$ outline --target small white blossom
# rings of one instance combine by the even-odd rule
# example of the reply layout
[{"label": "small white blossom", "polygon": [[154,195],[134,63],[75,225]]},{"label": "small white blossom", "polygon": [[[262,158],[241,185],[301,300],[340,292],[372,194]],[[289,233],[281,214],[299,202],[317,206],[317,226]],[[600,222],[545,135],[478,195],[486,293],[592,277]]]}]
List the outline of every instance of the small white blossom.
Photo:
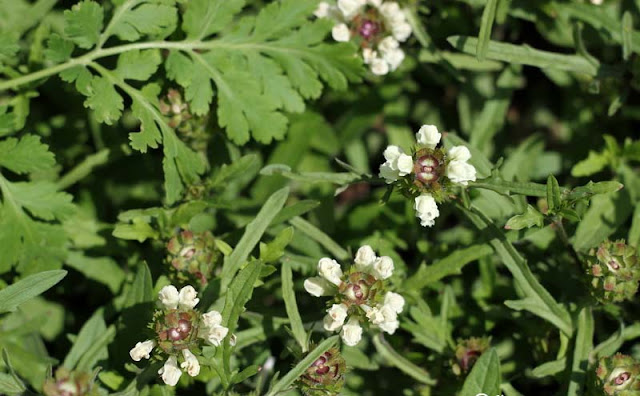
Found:
[{"label": "small white blossom", "polygon": [[217,311],[213,310],[211,311],[206,313],[202,315],[202,320],[204,325],[209,328],[221,325],[222,321],[222,317],[220,313]]},{"label": "small white blossom", "polygon": [[318,264],[318,271],[319,275],[334,285],[338,286],[342,283],[342,279],[343,273],[339,263],[332,259],[328,258],[321,258]]},{"label": "small white blossom", "polygon": [[321,277],[313,277],[305,280],[304,283],[304,287],[307,292],[313,296],[318,297],[322,296],[331,295],[335,288],[325,279]]},{"label": "small white blossom", "polygon": [[151,340],[147,340],[145,341],[136,343],[135,347],[130,350],[130,357],[135,361],[140,361],[142,358],[149,359],[152,351],[155,346],[155,342]]},{"label": "small white blossom", "polygon": [[467,186],[469,181],[476,181],[476,170],[474,166],[466,162],[460,161],[451,161],[448,165],[446,171],[446,175],[452,182]]},{"label": "small white blossom", "polygon": [[365,64],[370,64],[374,59],[378,58],[378,55],[376,51],[370,48],[364,48],[362,52],[363,56],[363,60]]},{"label": "small white blossom", "polygon": [[405,17],[398,3],[394,2],[386,2],[381,4],[379,8],[380,12],[388,21],[392,22],[402,20],[404,20]]},{"label": "small white blossom", "polygon": [[228,328],[220,325],[216,325],[209,328],[207,333],[206,340],[210,343],[215,346],[220,346],[222,342],[227,335],[229,330]]},{"label": "small white blossom", "polygon": [[324,318],[323,322],[325,330],[330,331],[335,331],[342,327],[347,316],[347,306],[343,304],[333,304],[332,307],[327,310],[327,314]]},{"label": "small white blossom", "polygon": [[390,184],[398,180],[399,174],[398,176],[398,171],[393,169],[390,163],[386,162],[380,166],[379,174],[379,178],[380,177],[384,178],[386,183]]},{"label": "small white blossom", "polygon": [[453,146],[448,152],[448,157],[450,161],[457,161],[466,162],[471,158],[471,154],[469,150],[466,146]]},{"label": "small white blossom", "polygon": [[377,257],[371,246],[367,245],[363,245],[363,246],[359,248],[356,254],[354,261],[355,264],[358,269],[363,269],[373,264],[377,258]]},{"label": "small white blossom", "polygon": [[186,371],[189,376],[194,377],[198,375],[200,371],[200,366],[199,362],[194,354],[188,349],[183,349],[182,352],[184,358],[184,362],[179,366]]},{"label": "small white blossom", "polygon": [[591,0],[591,3],[595,5],[601,5],[603,2],[603,0]]},{"label": "small white blossom", "polygon": [[367,0],[368,4],[369,4],[375,7],[380,7],[381,3],[382,5],[382,0]]},{"label": "small white blossom", "polygon": [[235,346],[237,342],[237,338],[236,334],[231,334],[229,340],[229,341],[230,346]]},{"label": "small white blossom", "polygon": [[413,169],[413,158],[405,153],[400,147],[393,145],[389,145],[385,150],[383,154],[386,160],[386,162],[381,165],[379,176],[384,178],[389,183],[395,181],[400,177],[411,173]]},{"label": "small white blossom", "polygon": [[416,139],[419,144],[427,147],[433,149],[438,145],[441,139],[441,134],[435,125],[423,125],[416,134]]},{"label": "small white blossom", "polygon": [[390,36],[389,36],[382,39],[378,45],[378,49],[383,53],[394,50],[398,48],[399,48],[399,44],[397,40]]},{"label": "small white blossom", "polygon": [[388,291],[385,296],[383,305],[389,307],[398,314],[402,312],[405,304],[405,299],[399,294]]},{"label": "small white blossom", "polygon": [[175,286],[169,285],[162,288],[159,293],[159,299],[162,304],[168,309],[176,309],[179,303],[180,299],[178,291]]},{"label": "small white blossom", "polygon": [[417,212],[416,216],[420,218],[422,226],[426,226],[430,227],[435,224],[435,220],[439,215],[439,211],[436,203],[434,198],[429,194],[423,194],[415,198],[414,208]]},{"label": "small white blossom", "polygon": [[411,35],[412,31],[411,25],[405,22],[402,23],[394,24],[392,28],[392,33],[394,38],[401,42],[402,42],[406,41],[409,37]]},{"label": "small white blossom", "polygon": [[389,334],[393,334],[399,326],[399,322],[397,319],[397,314],[390,306],[385,305],[380,308],[380,312],[384,318],[382,322],[378,324],[378,327]]},{"label": "small white blossom", "polygon": [[332,29],[332,35],[333,39],[339,42],[345,42],[349,41],[351,36],[350,31],[347,25],[343,23],[341,24],[335,25]]},{"label": "small white blossom", "polygon": [[179,306],[182,308],[187,308],[191,309],[195,307],[198,303],[200,301],[197,297],[197,293],[195,289],[191,286],[185,286],[180,290],[179,295]]},{"label": "small white blossom", "polygon": [[338,0],[337,5],[339,9],[343,14],[346,19],[350,19],[358,13],[362,7],[366,4],[366,0]]},{"label": "small white blossom", "polygon": [[398,171],[399,176],[405,176],[409,174],[413,171],[413,167],[414,163],[412,157],[406,154],[402,154],[398,157],[397,161],[397,165]]},{"label": "small white blossom", "polygon": [[386,256],[380,257],[374,262],[371,273],[377,279],[383,280],[389,278],[392,274],[394,269],[394,265],[393,261],[390,257]]},{"label": "small white blossom", "polygon": [[358,344],[362,338],[362,334],[363,330],[359,323],[357,319],[352,318],[342,327],[341,336],[344,343],[349,346],[354,346]]},{"label": "small white blossom", "polygon": [[182,372],[178,366],[176,356],[170,356],[167,360],[162,368],[158,372],[161,376],[164,383],[170,386],[175,386],[178,382]]},{"label": "small white blossom", "polygon": [[315,11],[314,10],[314,15],[318,18],[325,18],[329,16],[330,14],[331,8],[332,6],[326,2],[322,1],[324,2],[319,3]]},{"label": "small white blossom", "polygon": [[384,321],[384,316],[383,314],[378,307],[369,307],[365,305],[361,307],[366,311],[366,316],[373,325],[378,325]]},{"label": "small white blossom", "polygon": [[393,50],[387,51],[383,53],[383,58],[389,65],[391,71],[395,71],[400,65],[403,61],[405,57],[404,51],[398,48]]},{"label": "small white blossom", "polygon": [[372,59],[370,63],[371,67],[370,66],[371,71],[373,74],[381,76],[382,75],[386,75],[389,71],[389,65],[384,59],[377,57]]}]

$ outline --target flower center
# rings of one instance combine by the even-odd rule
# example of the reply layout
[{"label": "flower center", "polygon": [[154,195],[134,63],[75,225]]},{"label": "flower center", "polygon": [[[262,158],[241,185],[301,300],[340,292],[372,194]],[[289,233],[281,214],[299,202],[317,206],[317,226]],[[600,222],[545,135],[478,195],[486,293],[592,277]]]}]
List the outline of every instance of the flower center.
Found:
[{"label": "flower center", "polygon": [[624,372],[622,373],[614,379],[614,383],[617,385],[621,385],[628,381],[630,377],[630,373],[628,372]]},{"label": "flower center", "polygon": [[620,267],[619,263],[615,259],[611,259],[608,263],[609,268],[613,271],[616,271],[621,268]]},{"label": "flower center", "polygon": [[357,32],[366,40],[370,40],[379,33],[380,29],[380,24],[376,22],[371,20],[365,19],[361,24]]},{"label": "flower center", "polygon": [[180,252],[180,256],[181,256],[187,259],[191,259],[195,254],[196,253],[196,249],[194,247],[190,246],[183,248]]},{"label": "flower center", "polygon": [[425,155],[419,158],[418,158],[414,166],[415,173],[418,180],[422,182],[427,184],[432,183],[438,180],[440,176],[439,171],[440,163],[437,158],[432,155]]}]

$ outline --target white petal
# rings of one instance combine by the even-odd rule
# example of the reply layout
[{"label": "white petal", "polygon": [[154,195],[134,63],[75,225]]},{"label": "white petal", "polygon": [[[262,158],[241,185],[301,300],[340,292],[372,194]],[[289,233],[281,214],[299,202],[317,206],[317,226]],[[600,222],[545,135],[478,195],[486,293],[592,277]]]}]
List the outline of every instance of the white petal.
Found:
[{"label": "white petal", "polygon": [[469,150],[466,146],[453,146],[448,152],[448,159],[451,161],[460,161],[464,162],[468,161],[471,157],[471,154]]},{"label": "white petal", "polygon": [[375,58],[371,61],[370,66],[371,72],[376,75],[386,75],[389,71],[389,65],[384,59],[380,58]]},{"label": "white petal", "polygon": [[341,269],[340,264],[334,260],[329,258],[323,258],[319,260],[318,267],[318,271],[319,275],[334,285],[339,286],[342,284],[342,279],[343,273]]},{"label": "white petal", "polygon": [[364,64],[370,64],[373,60],[374,59],[378,57],[378,53],[370,48],[364,48],[362,52]]},{"label": "white petal", "polygon": [[436,203],[434,198],[429,194],[423,194],[415,198],[414,210],[415,208],[416,212],[416,216],[420,218],[422,226],[427,226],[431,227],[435,224],[435,220],[439,215],[439,211]]},{"label": "white petal", "polygon": [[358,344],[362,338],[362,334],[363,330],[359,323],[357,319],[351,318],[349,322],[342,327],[341,336],[344,343],[349,346],[354,346]]},{"label": "white petal", "polygon": [[403,154],[398,158],[397,163],[397,167],[399,172],[399,176],[405,176],[409,174],[413,171],[414,164],[413,159],[410,155]]},{"label": "white petal", "polygon": [[411,25],[405,22],[393,25],[392,30],[393,37],[399,41],[402,42],[406,41],[409,37],[411,35],[412,31]]},{"label": "white petal", "polygon": [[468,181],[476,181],[476,170],[474,166],[466,162],[460,161],[451,161],[447,166],[446,175],[452,182],[460,184],[466,186],[468,183]]},{"label": "white petal", "polygon": [[441,139],[441,134],[435,125],[423,125],[419,130],[416,135],[416,139],[419,144],[427,147],[433,149],[438,145]]},{"label": "white petal", "polygon": [[384,299],[384,306],[387,306],[397,313],[402,313],[405,303],[405,299],[399,294],[392,292],[387,292]]},{"label": "white petal", "polygon": [[380,168],[378,176],[385,179],[386,183],[390,184],[398,180],[399,176],[399,171],[396,169],[394,169],[390,162],[387,161],[380,166]]},{"label": "white petal", "polygon": [[374,263],[377,257],[371,246],[367,245],[362,245],[358,250],[355,257],[354,262],[357,267],[361,269],[369,266]]},{"label": "white petal", "polygon": [[383,53],[383,58],[389,65],[391,71],[395,71],[400,65],[403,61],[405,57],[405,52],[398,48],[397,49],[391,50]]},{"label": "white petal", "polygon": [[325,18],[329,16],[330,14],[331,5],[326,2],[322,1],[324,2],[319,3],[318,6],[314,12],[314,15],[319,18]]},{"label": "white petal", "polygon": [[379,325],[380,323],[384,322],[384,316],[382,312],[376,307],[372,307],[374,308],[369,308],[369,310],[367,310],[366,315],[370,322],[375,325]]},{"label": "white petal", "polygon": [[383,153],[384,158],[388,161],[392,163],[395,163],[400,156],[406,153],[398,146],[393,145],[389,145],[385,150]]},{"label": "white petal", "polygon": [[194,354],[188,349],[182,350],[184,361],[180,366],[183,369],[192,377],[194,377],[198,375],[200,371],[200,366],[199,362]]},{"label": "white petal", "polygon": [[221,325],[222,320],[222,316],[221,315],[218,311],[212,310],[202,315],[202,320],[205,326],[210,328],[214,326]]},{"label": "white petal", "polygon": [[383,40],[382,39],[378,45],[378,49],[384,54],[388,52],[393,50],[398,49],[399,45],[398,41],[391,36],[387,36]]},{"label": "white petal", "polygon": [[360,9],[360,8],[366,4],[366,0],[338,0],[337,5],[340,10],[343,14],[345,18],[349,19],[353,17]]},{"label": "white petal", "polygon": [[372,271],[372,275],[377,279],[383,280],[389,278],[392,274],[394,269],[394,265],[393,261],[390,257],[386,256],[382,256],[375,261],[373,265]]},{"label": "white petal", "polygon": [[313,296],[317,297],[331,295],[336,289],[325,279],[321,277],[313,277],[305,280],[304,287],[307,292]]},{"label": "white petal", "polygon": [[162,304],[168,309],[176,309],[178,305],[179,301],[179,295],[178,291],[175,286],[169,285],[162,288],[159,293],[159,299]]},{"label": "white petal", "polygon": [[176,356],[170,356],[167,360],[162,368],[158,372],[161,376],[164,383],[170,386],[175,386],[178,382],[182,372],[178,366]]},{"label": "white petal", "polygon": [[145,341],[136,343],[135,347],[130,350],[130,357],[135,361],[140,361],[142,358],[149,359],[152,351],[155,346],[155,342],[151,340],[147,340]]},{"label": "white petal", "polygon": [[208,342],[215,346],[220,346],[222,342],[227,335],[229,330],[227,327],[221,326],[214,326],[208,329],[207,339]]},{"label": "white petal", "polygon": [[180,290],[179,295],[179,304],[181,308],[193,308],[197,305],[200,300],[197,297],[197,293],[195,289],[191,286],[185,286]]},{"label": "white petal", "polygon": [[324,319],[323,322],[325,330],[330,331],[335,331],[342,327],[347,316],[347,306],[343,304],[333,304],[332,307],[327,310],[327,314]]},{"label": "white petal", "polygon": [[350,40],[350,35],[351,37],[350,31],[347,25],[345,24],[337,24],[339,25],[335,25],[332,29],[332,36],[335,41],[342,42],[346,42]]}]

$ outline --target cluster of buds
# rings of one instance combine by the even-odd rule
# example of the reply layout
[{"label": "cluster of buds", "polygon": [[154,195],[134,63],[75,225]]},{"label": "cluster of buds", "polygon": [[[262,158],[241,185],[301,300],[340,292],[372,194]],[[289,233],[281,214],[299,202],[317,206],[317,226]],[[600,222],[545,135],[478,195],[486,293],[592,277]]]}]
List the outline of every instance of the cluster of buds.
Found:
[{"label": "cluster of buds", "polygon": [[317,359],[312,364],[299,378],[298,383],[299,388],[305,396],[319,396],[338,395],[344,385],[345,379],[344,375],[346,371],[346,362],[337,348],[331,348]]},{"label": "cluster of buds", "polygon": [[405,13],[396,2],[385,2],[381,0],[337,0],[336,6],[325,2],[320,3],[314,14],[320,18],[331,18],[336,24],[332,30],[332,36],[336,41],[343,42],[354,40],[362,49],[364,63],[369,65],[372,72],[377,75],[384,75],[397,69],[404,59],[406,54],[399,47],[399,43],[407,40],[412,32]]},{"label": "cluster of buds", "polygon": [[591,395],[624,396],[640,396],[640,364],[632,357],[619,353],[612,356],[600,358],[598,365],[595,371],[595,379],[592,386]]},{"label": "cluster of buds", "polygon": [[443,202],[447,197],[448,190],[454,185],[466,186],[469,181],[476,181],[476,169],[468,162],[471,157],[470,151],[464,146],[456,146],[447,151],[438,146],[442,137],[435,125],[423,125],[416,135],[417,145],[411,155],[407,154],[398,146],[390,145],[384,151],[385,162],[380,166],[379,176],[385,179],[386,183],[395,186],[403,195],[414,199],[414,208],[416,212],[416,216],[420,218],[422,226],[432,227],[439,214],[437,203]]},{"label": "cluster of buds", "polygon": [[214,236],[208,231],[200,233],[194,233],[188,230],[183,230],[169,240],[167,244],[168,255],[167,260],[173,270],[173,275],[179,283],[184,283],[197,282],[204,287],[212,276],[215,267],[222,255],[216,247]]},{"label": "cluster of buds", "polygon": [[378,258],[370,246],[364,245],[357,252],[354,263],[345,273],[338,262],[329,258],[322,258],[318,264],[318,272],[320,276],[306,279],[304,283],[305,290],[313,296],[334,296],[332,300],[323,321],[325,330],[333,332],[341,330],[340,335],[345,344],[351,346],[358,344],[362,337],[363,329],[360,323],[367,321],[372,325],[390,334],[394,333],[399,325],[397,315],[402,312],[405,301],[401,295],[389,291],[385,292],[386,287],[384,281],[392,275],[394,267],[392,259],[386,256]]},{"label": "cluster of buds", "polygon": [[490,346],[490,339],[486,337],[477,338],[472,336],[471,338],[458,341],[455,351],[455,359],[452,363],[452,371],[458,376],[468,373],[479,358]]},{"label": "cluster of buds", "polygon": [[193,308],[200,302],[197,293],[192,286],[187,286],[178,291],[174,286],[170,285],[162,288],[159,293],[159,309],[155,310],[153,322],[150,326],[156,336],[143,342],[138,342],[130,352],[131,358],[135,361],[139,361],[144,358],[149,359],[154,350],[161,359],[166,358],[164,365],[158,372],[166,385],[175,386],[182,374],[182,370],[186,371],[189,376],[194,377],[200,373],[200,364],[198,358],[205,342],[219,347],[228,333],[228,328],[222,326],[222,318],[219,312],[213,311],[203,314]]},{"label": "cluster of buds", "polygon": [[627,245],[624,240],[620,240],[612,242],[607,240],[600,245],[597,249],[590,252],[591,257],[587,260],[587,273],[592,276],[591,283],[591,290],[593,295],[601,302],[619,302],[632,299],[638,290],[638,283],[640,280],[640,265],[636,250],[633,246]]},{"label": "cluster of buds", "polygon": [[55,371],[55,376],[46,380],[43,385],[43,392],[45,396],[97,396],[100,394],[97,387],[93,386],[94,378],[89,374],[85,372],[75,371],[71,371],[64,367],[60,367]]},{"label": "cluster of buds", "polygon": [[181,136],[191,148],[198,152],[206,152],[209,136],[205,129],[208,121],[206,116],[201,117],[191,114],[188,104],[183,98],[179,91],[174,89],[169,89],[167,95],[159,100],[159,108],[162,114],[169,118],[168,125],[178,131]]}]

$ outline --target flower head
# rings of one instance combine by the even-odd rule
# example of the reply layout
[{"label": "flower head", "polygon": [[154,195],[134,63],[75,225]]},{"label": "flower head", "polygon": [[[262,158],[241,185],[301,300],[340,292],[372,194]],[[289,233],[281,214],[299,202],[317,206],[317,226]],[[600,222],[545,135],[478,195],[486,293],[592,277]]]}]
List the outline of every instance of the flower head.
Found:
[{"label": "flower head", "polygon": [[640,363],[630,356],[624,355],[620,353],[616,353],[615,355],[601,358],[595,371],[595,377],[593,385],[594,394],[615,395],[625,395],[634,396],[640,394]]},{"label": "flower head", "polygon": [[412,30],[405,13],[396,2],[379,0],[338,0],[336,4],[332,5],[326,2],[321,2],[314,13],[315,17],[332,19],[335,23],[332,32],[333,39],[340,42],[353,41],[362,49],[364,63],[369,65],[371,72],[376,75],[385,75],[397,69],[405,58],[404,51],[399,48],[399,43],[405,41],[410,37]]},{"label": "flower head", "polygon": [[43,392],[45,396],[97,396],[100,394],[97,386],[94,387],[92,375],[89,373],[81,371],[72,371],[64,367],[59,367],[55,372],[55,376],[47,378],[43,385]]},{"label": "flower head", "polygon": [[392,276],[394,268],[393,260],[386,256],[378,257],[369,245],[364,245],[358,249],[354,260],[354,264],[344,271],[336,261],[328,258],[321,259],[318,266],[318,271],[321,276],[307,279],[304,284],[306,290],[313,296],[334,296],[332,303],[328,306],[323,321],[323,326],[326,331],[339,332],[344,343],[348,345],[354,345],[359,342],[364,331],[362,324],[370,325],[388,333],[393,334],[399,326],[397,316],[404,308],[404,298],[400,295],[386,290],[385,280]]},{"label": "flower head", "polygon": [[197,233],[187,230],[183,230],[172,237],[167,244],[167,261],[170,265],[171,271],[170,275],[172,279],[176,279],[181,282],[196,282],[201,285],[206,285],[214,273],[214,269],[222,257],[221,252],[217,249],[214,236],[209,232]]},{"label": "flower head", "polygon": [[416,134],[417,144],[411,155],[407,154],[399,147],[392,145],[388,146],[383,153],[385,160],[380,166],[379,176],[385,180],[387,184],[393,185],[405,196],[414,200],[414,208],[422,226],[429,227],[433,226],[439,214],[438,203],[448,200],[448,192],[454,185],[467,186],[469,181],[476,181],[476,168],[467,162],[472,158],[469,149],[464,146],[456,146],[447,151],[438,147],[442,136],[435,125],[423,125]]},{"label": "flower head", "polygon": [[305,396],[317,396],[336,395],[340,393],[345,381],[344,375],[346,371],[346,361],[341,355],[339,349],[335,348],[331,348],[313,362],[298,380],[298,385],[300,389]]},{"label": "flower head", "polygon": [[601,302],[605,303],[610,302],[619,302],[633,299],[637,292],[640,279],[640,262],[636,250],[633,246],[626,244],[624,240],[611,241],[607,240],[600,245],[597,249],[592,250],[586,264],[586,273],[591,276],[590,281],[590,286],[593,296]]}]

